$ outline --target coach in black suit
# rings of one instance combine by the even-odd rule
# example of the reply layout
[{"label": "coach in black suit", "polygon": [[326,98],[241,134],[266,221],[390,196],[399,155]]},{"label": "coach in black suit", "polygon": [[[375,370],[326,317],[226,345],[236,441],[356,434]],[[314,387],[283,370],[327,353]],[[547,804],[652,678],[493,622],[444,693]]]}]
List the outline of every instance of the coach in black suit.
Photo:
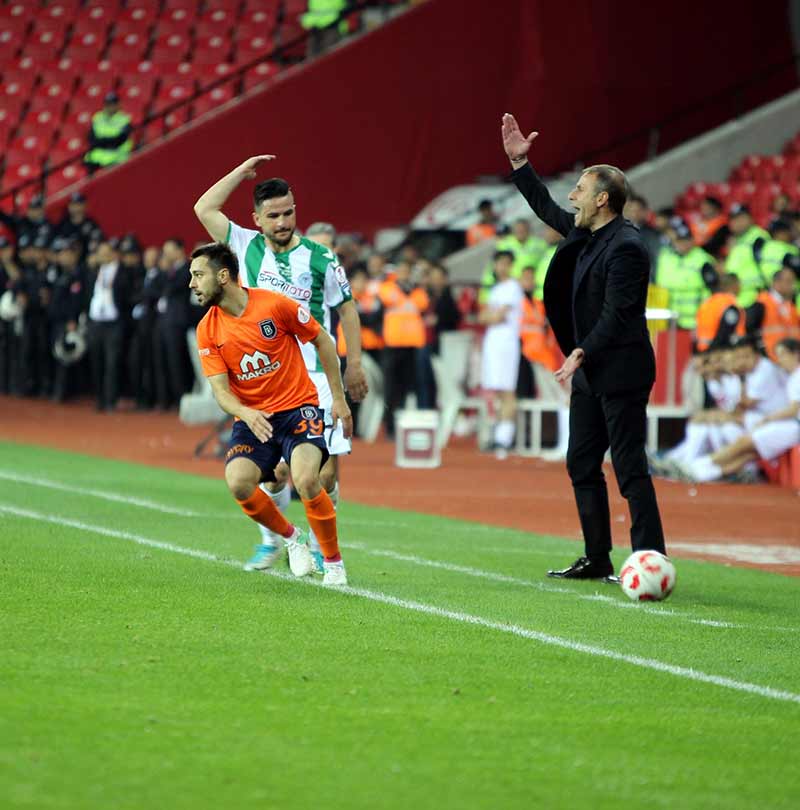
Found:
[{"label": "coach in black suit", "polygon": [[566,569],[547,572],[551,577],[593,579],[614,575],[610,555],[612,545],[607,488],[602,469],[603,456],[609,447],[621,494],[627,499],[631,516],[631,542],[634,550],[653,549],[665,553],[663,530],[645,453],[647,400],[655,378],[655,359],[646,325],[645,309],[649,276],[649,256],[637,228],[621,216],[628,193],[627,179],[619,169],[605,165],[593,166],[583,171],[569,197],[575,214],[558,207],[526,158],[537,132],[524,137],[514,117],[506,113],[502,122],[503,144],[513,168],[512,179],[537,216],[565,237],[551,261],[544,287],[544,301],[547,315],[566,360],[555,376],[561,382],[572,379],[567,467],[573,486],[585,543],[585,555]]}]

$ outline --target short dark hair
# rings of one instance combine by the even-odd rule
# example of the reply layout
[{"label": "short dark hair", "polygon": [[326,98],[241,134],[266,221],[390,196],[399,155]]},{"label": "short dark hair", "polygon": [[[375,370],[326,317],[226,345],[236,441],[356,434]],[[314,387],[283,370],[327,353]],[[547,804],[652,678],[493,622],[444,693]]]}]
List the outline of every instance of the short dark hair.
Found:
[{"label": "short dark hair", "polygon": [[493,260],[497,260],[504,257],[508,258],[512,263],[515,259],[515,255],[512,251],[508,250],[499,250],[494,253]]},{"label": "short dark hair", "polygon": [[800,355],[800,340],[793,338],[784,338],[776,344],[776,348],[781,347],[793,354]]},{"label": "short dark hair", "polygon": [[261,203],[269,199],[283,197],[287,195],[291,192],[291,188],[287,182],[281,178],[271,178],[256,185],[254,191],[254,209],[258,209]]},{"label": "short dark hair", "polygon": [[634,202],[638,203],[644,207],[649,208],[648,202],[645,197],[640,194],[635,193],[631,193],[629,197],[629,202]]},{"label": "short dark hair", "polygon": [[165,242],[171,242],[177,245],[180,249],[185,249],[185,243],[183,239],[179,237],[172,236],[166,239]]},{"label": "short dark hair", "polygon": [[757,353],[758,351],[758,346],[755,338],[751,335],[743,335],[735,337],[732,343],[733,349],[748,348]]},{"label": "short dark hair", "polygon": [[630,193],[630,187],[624,173],[616,167],[606,164],[598,164],[586,168],[582,174],[592,173],[596,179],[595,189],[597,193],[605,191],[608,195],[609,209],[616,214],[621,214]]},{"label": "short dark hair", "polygon": [[222,269],[227,269],[231,277],[234,281],[238,280],[239,270],[238,260],[235,254],[228,245],[220,242],[214,242],[200,246],[193,251],[191,255],[192,260],[203,257],[216,272]]},{"label": "short dark hair", "polygon": [[709,196],[704,197],[704,202],[710,205],[720,212],[723,208],[723,205],[720,199],[716,197],[708,195]]}]

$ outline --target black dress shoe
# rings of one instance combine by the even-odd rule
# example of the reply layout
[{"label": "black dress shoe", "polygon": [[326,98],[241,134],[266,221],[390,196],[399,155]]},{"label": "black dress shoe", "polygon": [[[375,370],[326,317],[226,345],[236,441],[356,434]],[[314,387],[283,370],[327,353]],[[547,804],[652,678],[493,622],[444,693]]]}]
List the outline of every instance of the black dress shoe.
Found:
[{"label": "black dress shoe", "polygon": [[580,557],[569,567],[559,570],[548,570],[547,577],[567,579],[603,579],[614,575],[613,565],[609,562],[593,562],[587,557]]}]

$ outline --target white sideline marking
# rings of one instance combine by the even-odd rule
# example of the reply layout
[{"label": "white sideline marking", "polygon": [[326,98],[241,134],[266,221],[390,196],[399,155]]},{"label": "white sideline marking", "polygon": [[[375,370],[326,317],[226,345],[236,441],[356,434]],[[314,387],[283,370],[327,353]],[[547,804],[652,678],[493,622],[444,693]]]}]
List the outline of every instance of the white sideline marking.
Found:
[{"label": "white sideline marking", "polygon": [[800,564],[800,548],[786,545],[764,545],[737,543],[731,544],[696,542],[670,542],[670,547],[683,551],[699,554],[726,558],[737,561],[757,564],[794,565]]},{"label": "white sideline marking", "polygon": [[145,508],[155,511],[187,517],[204,517],[203,513],[178,508],[146,499],[129,496],[125,496],[112,492],[74,486],[44,478],[27,476],[16,472],[5,470],[0,470],[0,479],[38,486],[51,489],[95,497],[111,501]]},{"label": "white sideline marking", "polygon": [[[417,612],[513,635],[547,645],[608,659],[698,682],[706,683],[767,698],[800,704],[800,694],[711,674],[645,657],[624,654],[598,646],[575,641],[511,624],[493,621],[482,617],[396,597],[376,591],[348,586],[338,588],[334,591]],[[238,567],[240,563],[218,557],[211,553],[104,527],[0,504],[0,511],[26,518],[71,527],[101,535],[130,541],[138,544],[230,566]],[[297,581],[291,575],[272,571],[270,575],[283,579]],[[300,581],[308,585],[322,587],[320,583],[309,579]]]},{"label": "white sideline marking", "polygon": [[[479,569],[440,562],[419,557],[390,551],[385,551],[358,544],[342,544],[346,548],[351,548],[373,556],[381,556],[417,565],[445,570],[503,583],[533,588],[546,592],[566,594],[578,599],[603,603],[619,609],[636,609],[658,616],[681,619],[696,624],[727,629],[745,629],[748,625],[693,617],[689,614],[648,605],[641,605],[631,602],[624,602],[609,596],[598,594],[581,594],[569,589],[543,583],[535,582]],[[0,478],[78,494],[186,517],[209,517],[209,514],[180,509],[147,499],[125,496],[113,492],[73,486],[49,479],[39,478],[0,469]],[[373,523],[362,519],[348,519],[348,523],[367,525],[381,525],[399,528],[416,528],[411,525],[381,521]],[[488,532],[491,527],[469,526],[475,532]],[[214,516],[230,518],[232,513],[218,513]],[[506,531],[519,533],[518,530],[508,529]]]},{"label": "white sideline marking", "polygon": [[622,601],[611,596],[600,594],[583,594],[571,589],[540,582],[523,579],[495,572],[423,558],[413,555],[375,548],[356,543],[343,543],[344,548],[356,550],[371,555],[472,576],[483,579],[519,586],[533,588],[539,591],[566,594],[580,600],[599,602],[621,609],[632,609],[664,617],[683,619],[691,623],[729,629],[741,629],[748,626],[723,621],[698,618],[693,617],[689,614],[630,601]]}]

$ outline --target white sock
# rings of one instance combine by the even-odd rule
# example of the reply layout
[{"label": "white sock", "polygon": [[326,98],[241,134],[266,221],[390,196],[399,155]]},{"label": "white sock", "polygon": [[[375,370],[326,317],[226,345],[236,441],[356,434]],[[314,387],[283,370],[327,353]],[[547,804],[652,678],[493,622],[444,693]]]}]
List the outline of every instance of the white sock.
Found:
[{"label": "white sock", "polygon": [[[312,528],[309,528],[309,547],[312,553],[317,552],[321,553],[321,548]],[[333,490],[328,492],[328,494],[336,510],[339,498],[339,485],[337,480],[334,486]]]},{"label": "white sock", "polygon": [[[280,512],[285,516],[287,510],[291,501],[291,492],[289,484],[287,482],[281,489],[274,492],[267,489],[266,485],[262,484],[261,488],[271,499]],[[285,540],[282,536],[273,532],[263,525],[257,524],[261,533],[263,545],[276,546],[281,546]]]},{"label": "white sock", "polygon": [[494,434],[494,439],[496,444],[501,447],[508,449],[511,447],[513,439],[515,426],[513,421],[509,420],[502,420],[495,425]]},{"label": "white sock", "polygon": [[708,450],[709,430],[709,426],[700,424],[695,424],[691,423],[687,425],[685,439],[675,448],[666,455],[668,459],[680,462],[690,462],[696,459]]},{"label": "white sock", "polygon": [[716,480],[722,477],[722,471],[720,467],[712,461],[710,456],[702,456],[691,465],[691,470],[694,477],[698,482],[708,482]]}]

